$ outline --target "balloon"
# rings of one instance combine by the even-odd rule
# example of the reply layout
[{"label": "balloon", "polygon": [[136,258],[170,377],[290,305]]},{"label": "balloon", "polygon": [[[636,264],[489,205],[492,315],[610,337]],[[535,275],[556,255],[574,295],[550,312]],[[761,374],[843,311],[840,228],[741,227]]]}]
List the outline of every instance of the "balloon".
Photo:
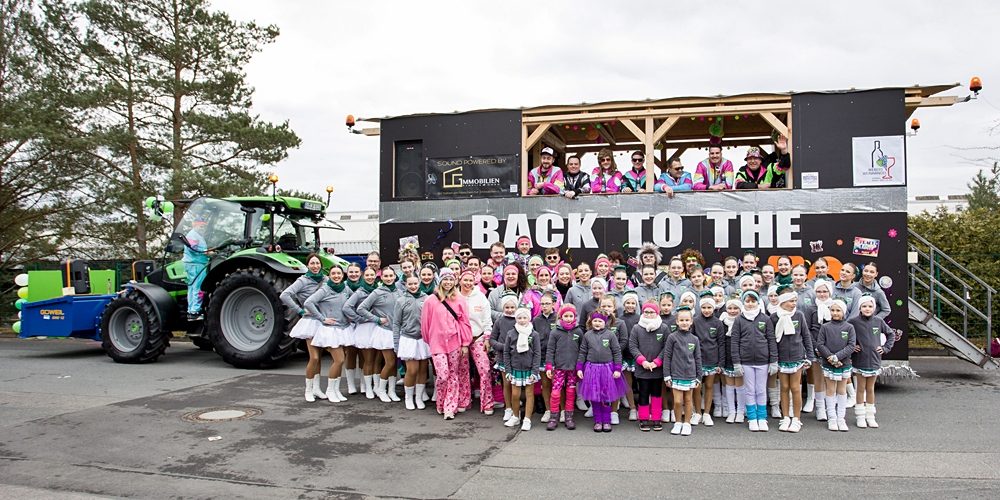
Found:
[{"label": "balloon", "polygon": [[18,311],[17,314],[17,318],[18,320],[22,319],[22,315],[21,311]]},{"label": "balloon", "polygon": [[586,139],[589,140],[596,140],[599,136],[599,132],[595,129],[591,129],[587,131],[586,135]]},{"label": "balloon", "polygon": [[171,213],[174,211],[174,206],[173,202],[168,201],[164,201],[166,202],[161,203],[161,209],[162,213],[166,214]]},{"label": "balloon", "polygon": [[145,199],[144,204],[146,208],[151,209],[152,209],[156,199],[154,196],[150,196]]},{"label": "balloon", "polygon": [[26,273],[22,273],[15,276],[14,281],[16,285],[21,287],[28,286],[29,279],[29,275]]},{"label": "balloon", "polygon": [[26,287],[22,287],[18,289],[17,294],[19,298],[23,299],[27,299],[28,295],[28,288]]},{"label": "balloon", "polygon": [[19,298],[14,304],[15,308],[19,311],[23,308],[24,304],[28,302],[23,298]]},{"label": "balloon", "polygon": [[14,332],[19,334],[21,331],[21,323],[22,322],[18,321],[14,323],[13,322],[12,328]]}]

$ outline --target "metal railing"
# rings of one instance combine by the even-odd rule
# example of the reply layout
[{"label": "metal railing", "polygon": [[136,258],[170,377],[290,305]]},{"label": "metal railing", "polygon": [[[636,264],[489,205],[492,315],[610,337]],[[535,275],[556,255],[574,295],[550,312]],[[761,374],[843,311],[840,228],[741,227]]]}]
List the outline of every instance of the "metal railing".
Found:
[{"label": "metal railing", "polygon": [[917,263],[909,263],[909,276],[910,280],[909,297],[919,303],[967,340],[971,332],[976,337],[985,333],[985,344],[979,347],[988,357],[993,335],[992,305],[997,291],[977,276],[920,235],[910,230],[908,242],[909,251],[917,254]]}]

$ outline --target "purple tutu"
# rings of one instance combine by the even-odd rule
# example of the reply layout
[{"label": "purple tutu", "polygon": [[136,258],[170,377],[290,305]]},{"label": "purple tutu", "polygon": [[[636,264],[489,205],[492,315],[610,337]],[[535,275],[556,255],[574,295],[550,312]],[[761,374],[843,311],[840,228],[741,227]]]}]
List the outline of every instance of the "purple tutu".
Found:
[{"label": "purple tutu", "polygon": [[610,402],[619,400],[627,391],[624,375],[616,379],[612,376],[614,371],[611,363],[595,363],[587,362],[583,370],[584,376],[576,391],[583,399],[593,402]]}]

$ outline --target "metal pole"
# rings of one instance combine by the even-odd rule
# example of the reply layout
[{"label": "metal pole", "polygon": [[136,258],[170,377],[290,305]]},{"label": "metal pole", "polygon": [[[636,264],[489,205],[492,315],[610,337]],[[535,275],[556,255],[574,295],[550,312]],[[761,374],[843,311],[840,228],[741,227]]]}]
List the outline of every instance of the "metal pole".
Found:
[{"label": "metal pole", "polygon": [[967,286],[963,286],[963,312],[964,310],[963,319],[963,336],[968,338],[968,302],[970,298]]},{"label": "metal pole", "polygon": [[939,316],[938,312],[935,311],[934,304],[934,292],[935,282],[937,278],[935,262],[935,250],[932,245],[929,249],[930,270],[929,295],[929,306],[928,311]]},{"label": "metal pole", "polygon": [[992,290],[987,289],[987,305],[986,309],[987,313],[987,336],[985,350],[987,356],[991,356],[992,338],[993,331],[992,330]]}]

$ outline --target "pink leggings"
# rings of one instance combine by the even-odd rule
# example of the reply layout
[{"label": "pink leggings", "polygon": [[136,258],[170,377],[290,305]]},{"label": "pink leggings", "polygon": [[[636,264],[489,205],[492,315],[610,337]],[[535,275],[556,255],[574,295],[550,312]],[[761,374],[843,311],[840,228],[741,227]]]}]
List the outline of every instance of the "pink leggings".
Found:
[{"label": "pink leggings", "polygon": [[573,412],[576,395],[577,376],[573,370],[553,370],[553,376],[550,399],[550,407],[553,412],[558,410],[560,406],[562,388],[563,390],[564,386],[566,390],[565,409],[566,412]]},{"label": "pink leggings", "polygon": [[[460,364],[468,362],[459,349],[445,354],[433,354],[432,359],[437,377],[435,390],[437,398],[436,404],[437,412],[455,415],[460,403]],[[469,385],[468,377],[466,368],[466,375],[465,386]]]},{"label": "pink leggings", "polygon": [[[491,370],[489,358],[485,349],[486,336],[484,335],[475,340],[470,347],[470,351],[472,359],[475,364],[478,375],[480,395],[480,408],[484,412],[493,408],[494,401],[491,383]],[[471,400],[465,406],[471,405]]]}]

